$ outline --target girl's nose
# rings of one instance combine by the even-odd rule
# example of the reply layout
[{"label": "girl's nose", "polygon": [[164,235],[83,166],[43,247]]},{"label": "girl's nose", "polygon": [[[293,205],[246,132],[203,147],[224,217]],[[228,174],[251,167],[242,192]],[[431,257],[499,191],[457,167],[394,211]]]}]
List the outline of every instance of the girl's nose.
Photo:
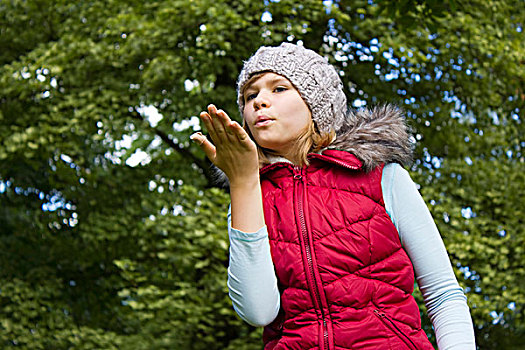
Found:
[{"label": "girl's nose", "polygon": [[267,108],[270,106],[270,100],[266,93],[260,91],[254,99],[253,101],[254,105],[254,109]]}]

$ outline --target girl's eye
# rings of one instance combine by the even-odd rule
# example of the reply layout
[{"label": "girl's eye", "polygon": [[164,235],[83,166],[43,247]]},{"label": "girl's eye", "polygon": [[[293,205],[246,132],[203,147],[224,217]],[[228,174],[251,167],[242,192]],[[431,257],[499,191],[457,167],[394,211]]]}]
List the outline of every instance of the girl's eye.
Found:
[{"label": "girl's eye", "polygon": [[246,101],[249,101],[256,97],[258,95],[255,93],[250,93],[252,94],[248,94],[245,98]]},{"label": "girl's eye", "polygon": [[279,92],[286,91],[287,89],[286,87],[278,86],[280,87],[276,87],[274,90],[275,92]]}]

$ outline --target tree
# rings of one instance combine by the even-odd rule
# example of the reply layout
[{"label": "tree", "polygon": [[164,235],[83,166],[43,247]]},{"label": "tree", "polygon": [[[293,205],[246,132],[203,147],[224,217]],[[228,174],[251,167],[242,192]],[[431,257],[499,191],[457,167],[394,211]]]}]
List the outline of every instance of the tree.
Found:
[{"label": "tree", "polygon": [[227,239],[225,232],[226,193],[214,187],[208,162],[187,137],[200,126],[195,116],[212,101],[239,119],[235,99],[235,82],[243,61],[261,45],[298,40],[324,54],[341,70],[349,99],[355,107],[388,101],[404,107],[417,140],[416,161],[411,170],[438,223],[461,284],[467,289],[480,349],[517,347],[524,334],[524,238],[521,198],[524,173],[522,112],[524,103],[523,20],[520,1],[332,1],[177,1],[111,1],[71,2],[60,0],[14,0],[0,3],[0,272],[0,340],[4,347],[67,349],[260,348],[260,331],[246,325],[233,313],[226,289]]}]

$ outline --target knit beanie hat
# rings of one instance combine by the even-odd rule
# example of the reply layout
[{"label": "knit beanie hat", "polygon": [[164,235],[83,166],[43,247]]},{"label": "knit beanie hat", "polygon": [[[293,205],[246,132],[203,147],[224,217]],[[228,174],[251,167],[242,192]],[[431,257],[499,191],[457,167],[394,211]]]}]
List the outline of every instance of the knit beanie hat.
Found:
[{"label": "knit beanie hat", "polygon": [[239,76],[237,85],[238,101],[239,108],[242,116],[244,108],[244,99],[241,93],[244,86],[253,75],[262,72],[272,72],[286,77],[298,91],[310,109],[313,120],[321,132],[337,131],[343,123],[347,109],[347,102],[341,79],[333,66],[323,57],[309,49],[289,43],[283,43],[279,46],[275,47],[264,46],[259,48],[253,56],[246,62]]}]

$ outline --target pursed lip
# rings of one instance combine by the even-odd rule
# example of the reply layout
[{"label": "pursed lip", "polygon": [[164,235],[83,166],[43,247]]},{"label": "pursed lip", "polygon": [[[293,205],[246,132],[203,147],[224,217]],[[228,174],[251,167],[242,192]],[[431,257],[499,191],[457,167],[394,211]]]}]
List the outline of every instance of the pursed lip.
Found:
[{"label": "pursed lip", "polygon": [[262,124],[268,121],[271,121],[275,119],[267,115],[263,114],[258,116],[257,117],[254,124],[256,127],[258,124]]}]

